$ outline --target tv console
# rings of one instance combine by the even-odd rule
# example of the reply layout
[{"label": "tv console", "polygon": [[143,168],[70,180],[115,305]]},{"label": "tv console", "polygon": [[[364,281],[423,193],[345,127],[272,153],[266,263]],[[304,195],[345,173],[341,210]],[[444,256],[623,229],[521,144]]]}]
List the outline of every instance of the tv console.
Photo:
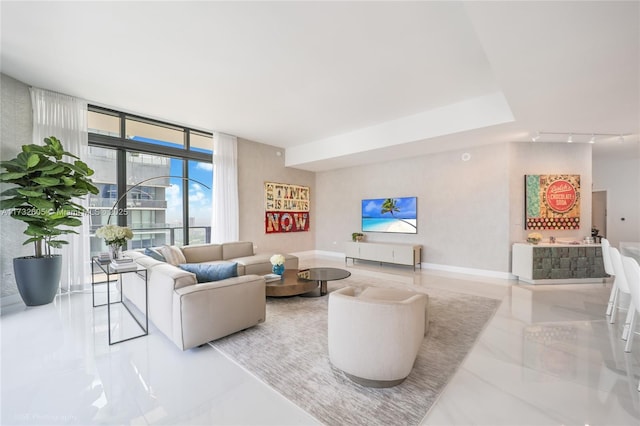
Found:
[{"label": "tv console", "polygon": [[358,260],[365,260],[378,262],[413,266],[414,272],[417,263],[421,267],[421,252],[422,246],[418,245],[399,244],[389,243],[357,242],[345,242],[345,265],[350,257],[354,263],[356,259]]}]

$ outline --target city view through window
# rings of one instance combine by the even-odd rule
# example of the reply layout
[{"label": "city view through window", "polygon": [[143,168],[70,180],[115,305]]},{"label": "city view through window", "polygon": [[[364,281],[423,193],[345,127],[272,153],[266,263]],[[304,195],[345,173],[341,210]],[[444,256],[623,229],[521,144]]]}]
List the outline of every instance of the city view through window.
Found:
[{"label": "city view through window", "polygon": [[[128,244],[128,249],[155,247],[167,244],[180,246],[185,244],[185,226],[189,245],[211,242],[211,225],[213,168],[211,161],[212,150],[205,149],[212,146],[211,136],[192,132],[191,138],[200,157],[209,158],[209,162],[190,159],[188,155],[181,156],[163,155],[125,148],[126,209],[114,208],[119,196],[118,183],[118,151],[123,148],[90,145],[87,164],[96,171],[92,180],[101,192],[89,198],[91,225],[91,254],[95,255],[108,250],[103,240],[95,236],[95,230],[108,223],[118,224],[120,216],[125,216],[127,225],[133,230],[134,236]],[[94,113],[89,115],[90,144],[92,133],[104,135],[120,139],[120,134],[112,116]],[[176,129],[167,129],[170,133],[167,141],[127,134],[126,139],[144,144],[157,145],[162,154],[168,151],[185,148],[184,144],[176,144]],[[160,126],[144,125],[132,120],[126,120],[136,124],[136,129],[144,129],[147,134],[161,138],[166,129]]]}]

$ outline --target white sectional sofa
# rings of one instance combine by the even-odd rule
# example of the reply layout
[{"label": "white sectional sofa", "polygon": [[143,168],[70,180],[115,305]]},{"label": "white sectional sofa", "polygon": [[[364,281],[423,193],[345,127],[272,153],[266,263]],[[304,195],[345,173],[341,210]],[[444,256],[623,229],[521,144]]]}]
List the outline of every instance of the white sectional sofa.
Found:
[{"label": "white sectional sofa", "polygon": [[[233,262],[237,263],[237,276],[216,281],[198,283],[194,273],[188,272],[175,265],[152,258],[139,251],[126,251],[125,254],[147,269],[149,320],[183,351],[256,325],[265,321],[265,281],[262,275],[272,272],[269,259],[272,254],[253,254],[253,242],[234,242],[232,243],[193,245],[180,248],[187,263],[215,264]],[[122,286],[124,295],[142,311],[144,311],[144,280],[137,274],[122,274]],[[298,257],[286,253],[285,268],[298,269]]]},{"label": "white sectional sofa", "polygon": [[[270,258],[274,253],[269,253],[255,254],[252,242],[243,241],[218,244],[205,244],[185,246],[181,248],[187,263],[205,263],[212,264],[224,262],[236,262],[238,265],[238,275],[247,275],[251,274],[264,275],[270,273],[272,269]],[[285,258],[285,269],[298,269],[298,258],[294,255],[282,253]]]}]

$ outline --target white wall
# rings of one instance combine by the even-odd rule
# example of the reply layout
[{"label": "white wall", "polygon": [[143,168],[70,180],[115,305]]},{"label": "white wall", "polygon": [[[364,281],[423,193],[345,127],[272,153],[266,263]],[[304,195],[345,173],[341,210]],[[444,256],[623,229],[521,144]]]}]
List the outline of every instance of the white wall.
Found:
[{"label": "white wall", "polygon": [[[317,227],[315,202],[315,173],[291,168],[284,167],[285,158],[284,150],[276,147],[258,143],[238,138],[238,173],[240,222],[240,239],[254,242],[257,247],[257,252],[296,252],[313,250],[315,246],[315,239]],[[310,186],[311,201],[310,210],[310,226],[309,231],[305,232],[266,234],[264,222],[265,213],[264,192],[264,184],[267,181]]]},{"label": "white wall", "polygon": [[[32,143],[32,110],[29,89],[27,85],[4,74],[0,74],[0,85],[1,91],[0,104],[1,116],[0,139],[0,159],[7,160],[15,157],[19,152],[22,145]],[[3,304],[13,296],[17,296],[18,292],[16,287],[13,269],[12,259],[16,257],[33,255],[33,245],[22,246],[22,242],[27,238],[22,232],[27,228],[24,224],[2,213],[0,217],[0,233],[1,237],[0,252],[0,269],[1,295]],[[5,186],[0,184],[0,189],[4,190]]]},{"label": "white wall", "polygon": [[635,155],[622,158],[603,157],[594,159],[593,166],[593,190],[607,190],[607,238],[616,247],[620,241],[640,241],[640,152]]},{"label": "white wall", "polygon": [[[404,234],[366,233],[366,240],[380,242],[399,242],[423,245],[422,262],[466,268],[505,272],[509,270],[509,197],[508,152],[504,144],[474,148],[467,151],[457,150],[409,159],[318,173],[316,178],[317,194],[317,227],[316,247],[320,250],[344,252],[344,242],[350,240],[352,232],[361,230],[361,199],[376,198],[418,196],[418,231],[416,235]],[[461,159],[464,151],[472,155],[468,162]]]}]

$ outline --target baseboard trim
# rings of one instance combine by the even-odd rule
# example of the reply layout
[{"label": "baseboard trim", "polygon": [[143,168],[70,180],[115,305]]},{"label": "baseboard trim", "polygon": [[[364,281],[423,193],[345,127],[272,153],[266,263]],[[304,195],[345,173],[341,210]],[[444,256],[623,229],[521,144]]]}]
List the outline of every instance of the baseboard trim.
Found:
[{"label": "baseboard trim", "polygon": [[333,257],[344,260],[346,258],[345,257],[344,253],[328,251],[318,250],[309,250],[307,251],[291,253],[299,257],[310,256],[320,256]]},{"label": "baseboard trim", "polygon": [[[507,280],[516,280],[519,278],[509,272],[496,271],[447,265],[421,262],[422,269],[427,269],[471,275],[484,277],[504,279]],[[345,254],[341,252],[337,252],[320,250],[310,250],[304,252],[296,253],[296,255],[315,255],[338,258],[344,260],[345,258]]]},{"label": "baseboard trim", "polygon": [[442,271],[458,273],[471,275],[478,276],[511,280],[518,280],[517,276],[507,272],[496,271],[462,267],[447,265],[428,263],[422,263],[422,267],[425,269],[439,270]]}]

